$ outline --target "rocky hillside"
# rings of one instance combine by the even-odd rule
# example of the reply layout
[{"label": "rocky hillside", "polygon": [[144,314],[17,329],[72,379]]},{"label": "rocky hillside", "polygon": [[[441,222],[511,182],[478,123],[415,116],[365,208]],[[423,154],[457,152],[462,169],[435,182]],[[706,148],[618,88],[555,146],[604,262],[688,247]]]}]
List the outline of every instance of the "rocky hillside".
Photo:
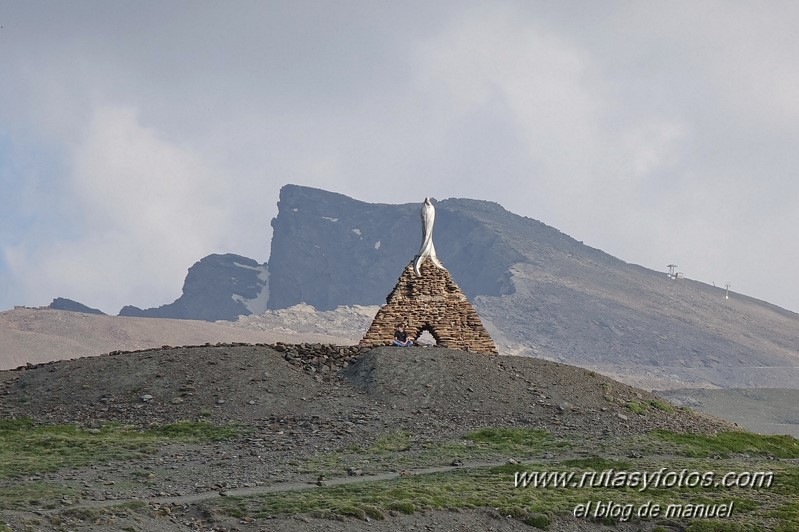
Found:
[{"label": "rocky hillside", "polygon": [[[577,433],[594,436],[644,433],[656,428],[708,433],[735,428],[731,423],[685,411],[650,409],[645,416],[632,417],[628,405],[630,401],[653,402],[657,396],[580,368],[527,357],[500,357],[440,348],[365,348],[310,344],[255,344],[229,343],[216,346],[190,346],[127,352],[45,364],[0,374],[0,403],[4,417],[27,417],[39,422],[94,424],[102,420],[116,420],[141,426],[205,417],[217,423],[236,421],[255,423],[269,417],[318,417],[320,425],[336,422],[339,416],[356,417],[358,412],[372,410],[375,423],[364,423],[352,434],[363,433],[363,438],[387,428],[421,431],[432,435],[443,427],[452,432],[482,426],[517,425],[534,426],[560,433]],[[115,375],[115,379],[103,379],[102,375]]]},{"label": "rocky hillside", "polygon": [[[608,521],[573,518],[571,508],[586,499],[586,491],[513,489],[514,471],[624,468],[647,471],[674,466],[676,446],[652,431],[658,429],[709,436],[736,428],[723,421],[672,407],[651,394],[583,369],[526,357],[500,357],[436,348],[383,348],[371,349],[307,344],[227,345],[157,349],[59,362],[0,373],[0,435],[9,446],[14,438],[37,442],[34,451],[24,445],[0,470],[0,516],[12,529],[109,531],[246,530],[386,530],[528,530],[533,520],[545,518],[549,531],[608,530]],[[684,530],[691,520],[636,520],[618,523],[618,530]],[[592,497],[665,498],[672,494],[594,489]],[[735,496],[744,508],[758,508],[757,493],[750,489]],[[714,457],[712,469],[736,471],[748,466]],[[792,495],[779,487],[768,492],[781,505]],[[794,474],[789,463],[768,462],[781,475]],[[694,463],[681,456],[680,468],[710,467],[707,461]],[[761,523],[758,512],[744,512],[735,518]],[[695,501],[714,493],[692,491]],[[391,498],[379,497],[387,489]]]}]

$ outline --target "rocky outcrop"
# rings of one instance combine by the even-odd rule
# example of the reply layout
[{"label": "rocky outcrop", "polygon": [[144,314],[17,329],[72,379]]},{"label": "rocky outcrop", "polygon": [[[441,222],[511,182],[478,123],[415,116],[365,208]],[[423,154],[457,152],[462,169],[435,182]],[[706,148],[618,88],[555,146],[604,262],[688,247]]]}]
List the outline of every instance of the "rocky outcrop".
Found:
[{"label": "rocky outcrop", "polygon": [[59,297],[60,298],[55,298],[47,308],[54,310],[60,310],[92,314],[105,315],[105,313],[98,309],[89,307],[83,304],[73,300]]},{"label": "rocky outcrop", "polygon": [[[397,264],[403,264],[417,252],[419,243],[419,204],[390,205],[365,203],[340,194],[294,185],[286,185],[281,189],[277,217],[272,220],[273,234],[269,264],[270,276],[269,308],[278,309],[306,303],[321,311],[332,310],[341,305],[376,305],[384,302],[386,287],[396,282]],[[509,246],[496,231],[461,210],[461,199],[436,202],[436,249],[439,256],[447,258],[449,269],[469,298],[479,295],[501,295],[509,291],[508,268],[524,257]],[[505,212],[499,205],[480,202]]]},{"label": "rocky outcrop", "polygon": [[175,302],[155,308],[141,309],[134,306],[126,306],[120,311],[119,316],[171,318],[213,321],[220,320],[235,320],[242,315],[259,314],[265,311],[269,293],[267,284],[268,280],[267,264],[260,264],[255,260],[233,254],[212,254],[195,263],[189,270],[183,288],[183,294]]},{"label": "rocky outcrop", "polygon": [[447,270],[436,266],[430,258],[426,258],[421,264],[419,277],[415,274],[413,262],[407,266],[393,290],[386,299],[387,304],[380,309],[360,345],[366,347],[391,345],[396,325],[403,323],[411,338],[417,338],[424,331],[429,332],[440,347],[494,354],[498,353],[494,342],[483,326],[477,313]]}]

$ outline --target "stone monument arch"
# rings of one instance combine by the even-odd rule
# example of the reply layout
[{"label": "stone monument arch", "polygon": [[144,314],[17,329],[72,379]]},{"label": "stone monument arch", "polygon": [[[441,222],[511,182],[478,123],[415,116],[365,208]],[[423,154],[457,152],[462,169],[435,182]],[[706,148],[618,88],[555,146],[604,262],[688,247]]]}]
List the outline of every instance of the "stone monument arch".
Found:
[{"label": "stone monument arch", "polygon": [[493,354],[498,354],[495,343],[483,326],[478,314],[436,255],[432,239],[435,209],[429,198],[425,198],[421,211],[422,225],[422,244],[419,252],[406,267],[393,290],[386,298],[386,305],[379,310],[360,345],[367,347],[390,345],[397,325],[404,324],[406,332],[415,339],[424,331],[428,331],[440,346],[449,348]]}]

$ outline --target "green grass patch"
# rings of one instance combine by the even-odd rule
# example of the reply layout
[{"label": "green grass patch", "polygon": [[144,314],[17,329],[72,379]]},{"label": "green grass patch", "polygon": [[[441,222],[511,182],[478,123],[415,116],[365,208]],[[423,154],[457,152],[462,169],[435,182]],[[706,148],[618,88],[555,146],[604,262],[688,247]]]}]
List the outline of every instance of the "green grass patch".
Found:
[{"label": "green grass patch", "polygon": [[780,523],[780,527],[775,527],[775,530],[782,532],[786,532],[799,530],[799,501],[794,500],[783,504],[771,512],[769,516],[779,519]]},{"label": "green grass patch", "polygon": [[216,441],[234,437],[246,432],[242,427],[222,427],[200,422],[186,421],[142,430],[117,424],[109,424],[99,429],[85,429],[70,425],[35,425],[28,419],[0,420],[0,478],[16,477],[71,467],[79,467],[98,462],[138,458],[155,451],[158,447],[167,443],[182,442]]},{"label": "green grass patch", "polygon": [[559,448],[568,447],[566,442],[555,440],[548,431],[528,428],[483,428],[466,435],[465,439],[474,443],[483,450],[489,450],[497,452],[528,452]]},{"label": "green grass patch", "polygon": [[402,431],[397,431],[379,436],[373,445],[369,450],[369,452],[378,454],[398,452],[409,450],[412,446],[410,433]]},{"label": "green grass patch", "polygon": [[219,426],[204,422],[180,421],[175,423],[149,429],[144,433],[153,436],[170,440],[189,441],[217,441],[235,438],[244,432],[244,428],[240,426]]},{"label": "green grass patch", "polygon": [[529,526],[543,530],[548,530],[550,524],[550,520],[548,516],[544,514],[535,514],[527,516],[522,521]]},{"label": "green grass patch", "polygon": [[705,435],[676,433],[671,431],[659,430],[652,432],[653,436],[662,440],[678,444],[683,454],[692,457],[728,456],[733,453],[766,456],[774,456],[780,458],[799,458],[799,440],[790,436],[770,435],[762,435],[746,432],[726,432],[711,436]]},{"label": "green grass patch", "polygon": [[685,532],[750,532],[752,529],[746,526],[737,523],[720,520],[701,520],[690,523]]},{"label": "green grass patch", "polygon": [[609,459],[597,456],[593,456],[585,458],[573,459],[561,461],[559,465],[566,468],[573,469],[577,469],[585,471],[603,471],[608,470],[627,471],[635,469],[634,465],[628,461]]},{"label": "green grass patch", "polygon": [[[398,478],[390,481],[378,481],[334,487],[317,488],[296,492],[273,493],[244,498],[225,498],[210,503],[220,512],[237,517],[248,516],[259,518],[301,514],[378,519],[393,512],[410,513],[431,510],[459,510],[473,508],[494,508],[503,515],[546,530],[553,515],[572,515],[576,506],[590,501],[606,503],[610,501],[636,509],[651,501],[665,509],[670,504],[715,505],[735,503],[733,517],[720,519],[673,519],[689,530],[730,530],[797,530],[799,506],[793,493],[787,486],[799,472],[799,468],[782,466],[774,474],[784,479],[783,488],[774,486],[766,491],[746,489],[672,489],[640,490],[632,488],[593,487],[589,489],[514,487],[514,471],[538,468],[519,465],[492,467]],[[583,460],[569,460],[552,467],[548,471],[571,471],[584,467],[591,471],[595,467],[631,470],[625,462],[594,457]],[[600,516],[585,519],[612,525],[620,519]],[[660,462],[649,462],[644,465],[649,472],[661,468]],[[631,521],[648,521],[647,517],[640,520],[632,514]]]},{"label": "green grass patch", "polygon": [[462,460],[506,460],[508,456],[525,457],[541,452],[558,450],[571,446],[566,442],[555,438],[547,431],[523,428],[513,429],[486,428],[472,432],[457,440],[435,441],[420,439],[411,433],[403,431],[395,431],[380,435],[371,446],[364,448],[350,446],[344,449],[316,456],[304,464],[300,471],[304,473],[334,476],[345,474],[350,467],[358,467],[369,473],[395,468],[416,468],[437,465],[449,465],[456,456]]},{"label": "green grass patch", "polygon": [[[637,508],[652,500],[664,509],[671,505],[723,505],[734,501],[734,513],[731,518],[715,519],[674,518],[687,530],[780,530],[799,530],[799,468],[779,461],[743,459],[739,456],[718,460],[718,454],[791,457],[795,455],[793,438],[765,436],[735,432],[711,436],[677,434],[659,430],[652,434],[615,442],[608,457],[594,446],[594,454],[557,463],[509,464],[491,468],[465,469],[446,473],[405,477],[391,480],[268,495],[215,502],[220,511],[229,515],[262,518],[273,516],[304,514],[342,518],[347,516],[361,519],[374,516],[433,510],[458,510],[474,508],[495,508],[503,515],[546,530],[552,517],[572,514],[577,505],[591,501],[612,502]],[[719,475],[731,471],[774,471],[774,485],[758,488],[727,488],[718,486],[685,488],[614,487],[610,484],[594,484],[588,489],[568,487],[533,488],[514,488],[515,472],[548,471],[576,472],[580,479],[583,473],[660,471],[714,471]],[[402,452],[388,453],[380,466],[411,454],[421,458],[450,456],[460,448],[460,457],[498,457],[568,446],[579,454],[590,449],[579,441],[565,442],[540,429],[478,429],[457,441],[419,442],[410,434],[394,433],[378,441],[372,449],[394,448]],[[654,451],[647,458],[621,459],[625,442],[636,450],[649,443],[668,456],[660,459]],[[585,519],[612,525],[620,520],[601,516]],[[353,459],[358,458],[357,450],[351,449]]]},{"label": "green grass patch", "polygon": [[658,399],[654,399],[647,402],[656,409],[669,413],[674,413],[675,409],[671,404],[663,400]]},{"label": "green grass patch", "polygon": [[652,400],[638,401],[634,400],[627,403],[627,408],[634,413],[639,414],[643,414],[651,408],[669,413],[673,413],[675,410],[673,406],[667,402],[659,399],[650,399]]},{"label": "green grass patch", "polygon": [[387,503],[386,507],[388,510],[397,511],[406,514],[411,514],[415,513],[417,509],[413,502],[407,501],[395,501]]},{"label": "green grass patch", "polygon": [[779,474],[775,474],[775,484],[781,492],[793,494],[799,501],[799,468],[795,468],[793,469],[784,471]]},{"label": "green grass patch", "polygon": [[7,510],[34,510],[42,508],[63,497],[71,497],[75,495],[75,491],[71,488],[58,484],[48,483],[40,481],[29,481],[17,484],[12,487],[0,487],[0,509]]},{"label": "green grass patch", "polygon": [[[522,470],[524,466],[514,465],[399,478],[391,481],[379,481],[295,492],[277,493],[245,498],[228,498],[211,503],[220,511],[237,517],[252,516],[256,518],[300,514],[351,516],[360,519],[398,511],[405,513],[428,510],[455,510],[473,508],[496,508],[502,514],[544,528],[552,515],[571,515],[576,505],[592,501],[612,501],[637,507],[653,500],[664,508],[670,504],[725,504],[734,499],[736,507],[735,520],[715,520],[717,524],[741,526],[751,530],[761,529],[775,518],[786,525],[792,523],[792,509],[784,506],[794,500],[792,496],[775,492],[770,495],[783,503],[780,515],[769,518],[754,510],[764,507],[757,490],[736,490],[733,498],[731,490],[684,491],[678,490],[654,490],[640,491],[636,489],[595,487],[588,489],[565,489],[515,488],[512,469]],[[578,465],[599,466],[626,466],[622,462],[592,460],[580,464],[576,461],[559,464],[557,469],[567,471]],[[683,525],[708,526],[705,522],[687,519]],[[619,520],[608,519],[609,525]]]}]

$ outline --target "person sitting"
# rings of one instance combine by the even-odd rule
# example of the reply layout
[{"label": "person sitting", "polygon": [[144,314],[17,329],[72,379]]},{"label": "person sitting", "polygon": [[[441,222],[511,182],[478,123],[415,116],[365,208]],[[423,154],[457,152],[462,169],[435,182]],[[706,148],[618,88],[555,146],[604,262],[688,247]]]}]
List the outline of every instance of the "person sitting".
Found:
[{"label": "person sitting", "polygon": [[404,330],[403,324],[397,325],[394,335],[394,339],[392,345],[397,346],[404,347],[408,347],[413,345],[413,340],[408,338],[407,334]]}]

